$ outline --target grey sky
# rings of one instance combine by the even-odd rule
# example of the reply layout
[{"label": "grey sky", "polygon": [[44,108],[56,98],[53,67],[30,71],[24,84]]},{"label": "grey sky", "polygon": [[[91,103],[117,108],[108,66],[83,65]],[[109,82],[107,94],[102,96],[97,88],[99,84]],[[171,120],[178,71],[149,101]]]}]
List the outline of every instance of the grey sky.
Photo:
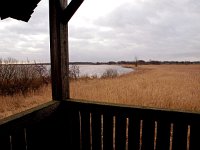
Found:
[{"label": "grey sky", "polygon": [[[108,61],[133,60],[136,56],[138,59],[151,60],[188,60],[193,61],[200,60],[200,0],[100,0],[85,0],[79,9],[70,21],[69,26],[69,47],[70,61]],[[44,62],[49,61],[49,36],[48,13],[48,0],[43,0],[35,10],[35,12],[29,22],[28,24],[21,21],[17,21],[13,19],[8,19],[0,21],[0,57],[14,57],[21,60],[26,60],[27,58],[31,60],[36,60],[40,62]]]}]

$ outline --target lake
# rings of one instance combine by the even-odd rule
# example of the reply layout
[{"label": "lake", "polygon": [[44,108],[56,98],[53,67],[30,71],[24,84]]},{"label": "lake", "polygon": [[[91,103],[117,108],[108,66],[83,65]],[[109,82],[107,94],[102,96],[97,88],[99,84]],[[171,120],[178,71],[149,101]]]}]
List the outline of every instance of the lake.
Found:
[{"label": "lake", "polygon": [[77,65],[79,68],[80,72],[80,76],[84,76],[85,75],[90,76],[97,75],[97,77],[101,77],[105,71],[109,69],[116,70],[119,75],[120,75],[132,72],[133,71],[135,70],[131,68],[125,68],[121,66],[117,65]]}]

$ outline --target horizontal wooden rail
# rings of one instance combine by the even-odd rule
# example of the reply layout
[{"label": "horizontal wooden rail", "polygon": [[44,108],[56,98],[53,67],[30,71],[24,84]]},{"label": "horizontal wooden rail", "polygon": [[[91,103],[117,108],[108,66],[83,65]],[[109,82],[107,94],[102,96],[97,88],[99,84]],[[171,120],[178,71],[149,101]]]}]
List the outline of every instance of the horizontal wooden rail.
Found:
[{"label": "horizontal wooden rail", "polygon": [[200,131],[200,113],[173,111],[158,109],[134,107],[130,106],[111,104],[89,102],[73,100],[67,100],[69,101],[55,102],[54,101],[27,111],[18,114],[0,121],[0,149],[5,150],[27,150],[50,149],[60,150],[64,149],[85,150],[126,150],[134,150],[132,149],[141,150],[196,150],[200,149],[200,137],[199,139]]},{"label": "horizontal wooden rail", "polygon": [[[108,150],[112,149],[119,150],[127,149],[156,150],[195,150],[200,149],[200,141],[199,137],[200,133],[200,113],[182,112],[178,111],[149,108],[141,108],[137,107],[125,106],[114,104],[107,104],[79,101],[74,100],[66,102],[66,107],[73,108],[71,114],[77,111],[77,116],[73,116],[70,120],[72,121],[72,125],[76,123],[80,125],[72,130],[81,131],[74,137],[81,137],[80,145],[81,149],[101,149]],[[74,140],[74,144],[77,144]],[[73,119],[75,120],[73,124]]]}]

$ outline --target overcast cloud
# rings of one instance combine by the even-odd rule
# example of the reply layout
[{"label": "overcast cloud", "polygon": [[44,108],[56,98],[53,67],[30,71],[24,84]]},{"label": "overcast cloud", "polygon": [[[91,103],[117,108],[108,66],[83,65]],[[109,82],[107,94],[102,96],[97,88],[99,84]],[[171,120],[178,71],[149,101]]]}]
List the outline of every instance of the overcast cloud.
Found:
[{"label": "overcast cloud", "polygon": [[[134,60],[135,58],[147,60],[188,60],[193,61],[200,60],[200,0],[100,0],[85,0],[79,9],[70,21],[69,26],[69,47],[70,61],[107,61]],[[48,13],[48,5],[47,0],[43,0],[35,10],[35,12],[29,22],[29,23],[8,19],[0,21],[0,57],[14,57],[18,59],[24,60],[27,58],[31,60],[36,60],[42,62],[49,61],[49,36]]]}]

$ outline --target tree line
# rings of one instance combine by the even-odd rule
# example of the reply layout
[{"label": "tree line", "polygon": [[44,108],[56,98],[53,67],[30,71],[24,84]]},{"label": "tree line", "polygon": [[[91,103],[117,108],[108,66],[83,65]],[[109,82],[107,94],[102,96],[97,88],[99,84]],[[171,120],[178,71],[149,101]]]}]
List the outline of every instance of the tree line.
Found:
[{"label": "tree line", "polygon": [[73,65],[119,65],[124,64],[143,65],[154,65],[169,64],[200,64],[200,61],[165,61],[151,60],[147,61],[143,60],[137,60],[135,61],[116,61],[100,62],[71,62],[68,64]]}]

